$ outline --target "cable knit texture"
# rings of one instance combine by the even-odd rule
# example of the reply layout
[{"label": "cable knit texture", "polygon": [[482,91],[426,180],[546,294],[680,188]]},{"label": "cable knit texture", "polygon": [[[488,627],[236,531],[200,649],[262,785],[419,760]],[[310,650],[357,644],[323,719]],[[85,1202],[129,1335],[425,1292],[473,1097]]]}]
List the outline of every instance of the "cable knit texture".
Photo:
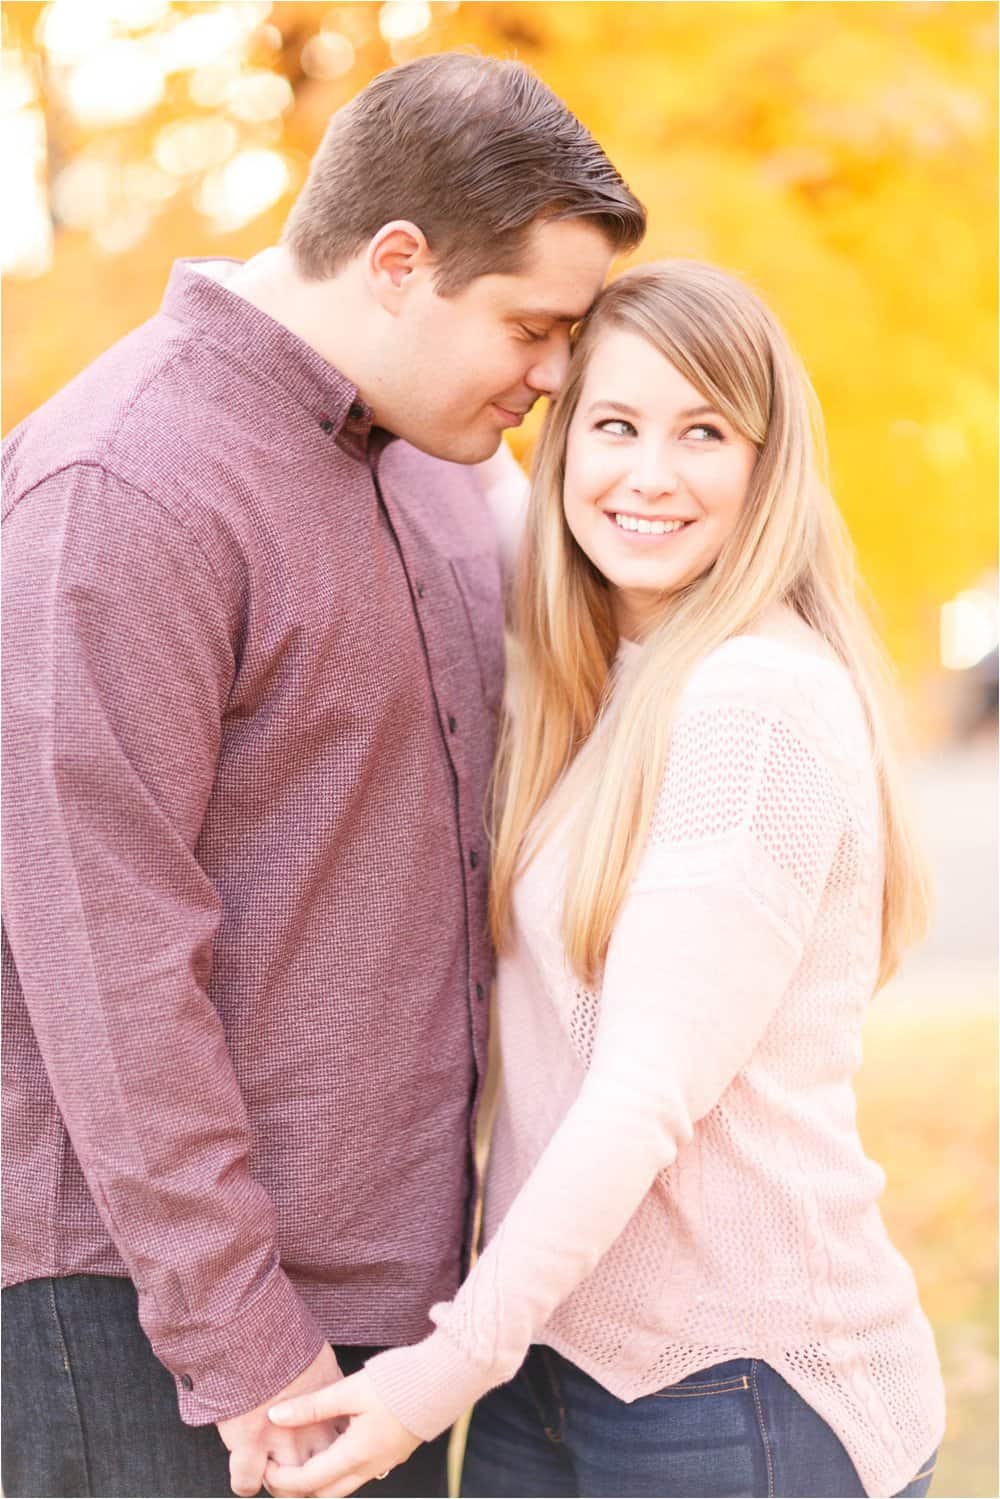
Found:
[{"label": "cable knit texture", "polygon": [[432,1310],[437,1330],[417,1346],[380,1355],[367,1366],[382,1397],[411,1431],[429,1439],[490,1387],[513,1376],[533,1341],[552,1346],[626,1402],[649,1395],[701,1368],[736,1357],[759,1357],[778,1371],[837,1432],[871,1495],[890,1495],[907,1484],[942,1438],[943,1395],[934,1344],[909,1268],[889,1242],[878,1209],[884,1173],[865,1157],[857,1131],[851,1078],[861,1060],[861,1028],[878,970],[883,872],[880,813],[869,739],[856,689],[840,665],[777,640],[740,636],[715,652],[694,672],[680,702],[667,768],[646,848],[615,928],[599,993],[582,988],[568,967],[560,939],[569,820],[557,821],[515,891],[515,943],[500,964],[498,999],[503,1075],[486,1192],[486,1249],[455,1299]]}]

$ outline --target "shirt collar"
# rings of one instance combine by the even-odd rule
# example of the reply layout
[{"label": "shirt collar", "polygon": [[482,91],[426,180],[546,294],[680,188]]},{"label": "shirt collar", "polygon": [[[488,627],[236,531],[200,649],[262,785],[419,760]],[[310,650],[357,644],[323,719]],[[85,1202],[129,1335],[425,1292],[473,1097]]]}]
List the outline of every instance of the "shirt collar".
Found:
[{"label": "shirt collar", "polygon": [[[255,375],[279,385],[310,412],[322,430],[335,437],[341,446],[357,456],[365,456],[373,426],[373,412],[360,396],[355,385],[297,335],[225,285],[225,268],[240,266],[240,261],[222,257],[180,259],[173,264],[161,307],[163,314],[185,325],[245,365]],[[380,433],[380,448],[392,436]]]}]

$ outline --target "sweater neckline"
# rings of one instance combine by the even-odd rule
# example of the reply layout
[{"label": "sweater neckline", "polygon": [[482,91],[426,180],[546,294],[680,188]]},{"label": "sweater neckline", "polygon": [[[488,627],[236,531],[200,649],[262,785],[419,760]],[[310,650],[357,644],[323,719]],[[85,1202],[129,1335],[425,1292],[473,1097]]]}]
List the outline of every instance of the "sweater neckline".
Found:
[{"label": "sweater neckline", "polygon": [[[801,663],[816,665],[843,675],[846,670],[842,662],[771,636],[749,633],[742,633],[731,637],[710,653],[711,657],[730,650],[771,653],[775,652],[786,657],[791,656]],[[636,641],[626,637],[619,637],[615,659],[622,663],[635,659],[645,648],[645,642]]]}]

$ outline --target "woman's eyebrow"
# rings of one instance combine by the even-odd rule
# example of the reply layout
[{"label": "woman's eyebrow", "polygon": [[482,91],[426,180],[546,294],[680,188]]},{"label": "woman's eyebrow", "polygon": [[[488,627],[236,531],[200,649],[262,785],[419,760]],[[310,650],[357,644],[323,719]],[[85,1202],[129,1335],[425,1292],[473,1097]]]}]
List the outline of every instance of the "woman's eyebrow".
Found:
[{"label": "woman's eyebrow", "polygon": [[616,411],[628,417],[636,417],[640,414],[636,409],[624,403],[603,399],[598,399],[590,404],[586,411],[588,415],[600,408]]},{"label": "woman's eyebrow", "polygon": [[[598,399],[590,404],[586,411],[588,415],[599,407],[616,411],[629,417],[637,417],[640,413],[634,408],[624,403],[603,399]],[[700,405],[677,413],[678,419],[683,420],[688,420],[695,417],[708,414],[720,415],[712,405]]]}]

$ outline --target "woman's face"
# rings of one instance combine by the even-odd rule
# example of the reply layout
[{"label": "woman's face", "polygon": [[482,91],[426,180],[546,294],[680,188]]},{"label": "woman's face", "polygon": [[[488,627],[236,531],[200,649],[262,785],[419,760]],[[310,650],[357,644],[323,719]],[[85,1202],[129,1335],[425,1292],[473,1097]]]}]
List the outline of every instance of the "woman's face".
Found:
[{"label": "woman's face", "polygon": [[739,520],[757,452],[651,344],[635,333],[613,328],[601,337],[591,355],[577,406],[568,431],[563,505],[567,524],[578,545],[611,584],[619,633],[632,639],[641,635],[663,599],[710,569]]}]

